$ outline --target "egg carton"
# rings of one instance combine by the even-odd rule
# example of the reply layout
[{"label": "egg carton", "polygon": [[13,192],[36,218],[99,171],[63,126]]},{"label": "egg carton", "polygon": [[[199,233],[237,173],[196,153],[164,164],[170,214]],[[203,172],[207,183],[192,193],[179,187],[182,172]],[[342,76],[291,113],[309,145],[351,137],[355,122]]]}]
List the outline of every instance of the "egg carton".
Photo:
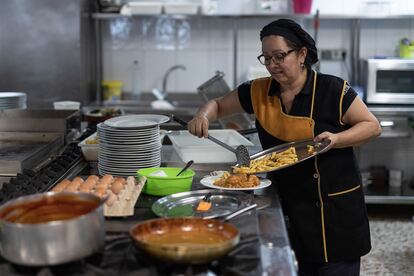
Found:
[{"label": "egg carton", "polygon": [[134,207],[145,183],[146,178],[144,178],[137,180],[132,176],[125,179],[121,177],[114,177],[111,175],[106,175],[100,178],[94,175],[92,175],[84,179],[80,177],[75,177],[72,181],[65,179],[56,185],[51,191],[56,192],[81,192],[92,193],[102,198],[105,198],[104,209],[104,216],[111,217],[121,217],[134,215]]},{"label": "egg carton", "polygon": [[[134,216],[134,207],[145,183],[146,179],[140,179],[138,182],[133,176],[129,176],[126,181],[124,189],[117,195],[110,191],[110,194],[107,201],[104,205],[104,216],[113,217]],[[111,196],[115,196],[115,199],[112,203]]]}]

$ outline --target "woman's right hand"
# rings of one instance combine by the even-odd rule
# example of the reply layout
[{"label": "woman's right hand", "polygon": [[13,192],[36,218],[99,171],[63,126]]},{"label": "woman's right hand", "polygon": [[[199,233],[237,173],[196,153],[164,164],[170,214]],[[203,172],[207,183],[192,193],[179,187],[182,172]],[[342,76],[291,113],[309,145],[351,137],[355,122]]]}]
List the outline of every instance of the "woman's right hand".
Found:
[{"label": "woman's right hand", "polygon": [[196,114],[193,118],[193,119],[189,121],[187,127],[189,132],[194,135],[199,137],[200,138],[202,137],[207,138],[208,135],[209,121],[206,115],[202,114]]}]

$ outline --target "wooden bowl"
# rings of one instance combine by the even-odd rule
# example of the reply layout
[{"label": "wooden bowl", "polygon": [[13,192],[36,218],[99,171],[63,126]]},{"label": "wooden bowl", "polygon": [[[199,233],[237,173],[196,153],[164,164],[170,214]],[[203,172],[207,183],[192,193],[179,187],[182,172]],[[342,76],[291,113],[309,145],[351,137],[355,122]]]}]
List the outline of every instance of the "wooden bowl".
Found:
[{"label": "wooden bowl", "polygon": [[177,263],[196,264],[207,263],[224,256],[238,244],[240,235],[238,229],[233,225],[229,223],[220,222],[220,220],[184,217],[179,218],[165,218],[150,220],[137,224],[130,229],[130,235],[139,247],[149,254],[161,260]]}]

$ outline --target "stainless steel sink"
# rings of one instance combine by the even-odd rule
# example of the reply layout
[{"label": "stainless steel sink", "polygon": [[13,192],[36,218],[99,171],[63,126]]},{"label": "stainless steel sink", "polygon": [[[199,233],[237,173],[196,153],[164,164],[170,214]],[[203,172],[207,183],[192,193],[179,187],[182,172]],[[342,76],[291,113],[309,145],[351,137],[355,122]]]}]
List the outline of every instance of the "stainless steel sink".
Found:
[{"label": "stainless steel sink", "polygon": [[[151,107],[151,101],[120,101],[116,102],[105,102],[103,106],[117,108],[122,109],[125,115],[132,114],[157,114],[169,116],[171,113],[185,121],[190,121],[198,109],[199,106],[193,101],[178,101],[174,102],[174,109],[167,109],[159,108],[155,109]],[[167,122],[160,126],[164,129],[174,130],[185,129],[176,122]],[[84,112],[90,109],[90,110],[100,108],[101,106],[92,105],[84,108]]]},{"label": "stainless steel sink", "polygon": [[[121,101],[117,102],[107,102],[103,105],[108,106],[115,106],[124,108],[137,107],[143,107],[150,108],[151,110],[151,105],[153,101]],[[188,108],[193,109],[197,109],[204,103],[200,101],[195,101],[189,100],[187,101],[167,101],[176,109],[186,109]]]},{"label": "stainless steel sink", "polygon": [[151,104],[153,101],[119,101],[117,102],[105,102],[103,106],[110,107],[116,107],[122,109],[127,114],[147,114],[151,113],[156,114],[161,114],[165,115],[174,114],[177,116],[186,117],[191,117],[195,114],[198,109],[203,103],[199,101],[175,101],[169,102],[172,104],[172,108],[168,108],[161,105],[161,107],[153,108]]},{"label": "stainless steel sink", "polygon": [[190,101],[173,101],[171,102],[175,107],[180,108],[193,108],[197,109],[203,105],[203,102],[201,101],[194,101],[188,100]]},{"label": "stainless steel sink", "polygon": [[[103,106],[117,108],[123,110],[125,115],[130,114],[155,114],[168,115],[173,114],[185,121],[190,121],[199,108],[204,102],[202,98],[201,99],[197,93],[171,93],[167,96],[166,100],[173,105],[173,109],[163,108],[152,108],[151,103],[157,99],[150,93],[142,93],[140,100],[132,100],[132,96],[124,93],[123,97],[125,100],[113,102],[103,102],[102,104],[96,103],[84,108],[83,111],[86,112],[89,110],[100,108]],[[161,126],[161,128],[168,129],[184,129],[177,122],[169,122]],[[220,128],[219,123],[214,123],[209,126],[212,128]]]}]

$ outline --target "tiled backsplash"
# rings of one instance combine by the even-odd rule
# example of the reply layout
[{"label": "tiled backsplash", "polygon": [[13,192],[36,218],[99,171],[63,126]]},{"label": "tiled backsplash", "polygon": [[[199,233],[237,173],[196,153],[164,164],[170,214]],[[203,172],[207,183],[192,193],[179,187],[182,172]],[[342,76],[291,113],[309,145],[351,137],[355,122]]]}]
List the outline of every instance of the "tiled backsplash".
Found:
[{"label": "tiled backsplash", "polygon": [[[259,34],[260,29],[266,24],[275,19],[269,16],[263,17],[244,17],[240,18],[224,17],[211,17],[193,16],[195,17],[179,18],[172,22],[175,28],[169,28],[164,17],[143,17],[119,18],[103,21],[103,65],[104,79],[118,79],[124,82],[124,91],[132,91],[132,65],[134,60],[139,60],[139,73],[137,77],[143,91],[149,92],[154,88],[161,88],[162,77],[166,70],[174,65],[181,64],[187,67],[186,71],[177,71],[172,73],[168,83],[168,91],[173,92],[183,92],[194,93],[199,85],[214,75],[216,70],[222,71],[226,74],[225,79],[233,88],[233,44],[233,28],[237,28],[237,84],[247,80],[247,73],[250,67],[261,67],[256,58],[261,49]],[[398,42],[403,36],[414,40],[414,19],[361,19],[361,27],[360,54],[363,59],[376,56],[396,56]],[[351,20],[345,19],[322,19],[318,35],[317,48],[322,49],[345,49],[347,53],[346,66],[340,61],[328,61],[322,60],[320,68],[321,72],[337,75],[350,80],[346,67],[350,69]],[[313,37],[315,33],[312,20],[303,18],[297,20]]]},{"label": "tiled backsplash", "polygon": [[[142,91],[148,92],[155,88],[161,89],[163,76],[167,69],[174,65],[180,64],[186,66],[186,71],[178,70],[171,73],[167,86],[169,92],[195,93],[198,86],[214,75],[217,70],[223,71],[228,84],[233,88],[233,65],[234,45],[233,28],[237,29],[237,84],[246,81],[249,67],[261,67],[256,58],[261,49],[259,32],[262,27],[278,17],[211,17],[193,16],[184,19],[180,18],[175,22],[177,29],[165,29],[156,40],[157,25],[161,24],[158,17],[143,17],[121,18],[103,21],[103,65],[104,79],[118,79],[124,82],[124,91],[131,91],[134,77],[138,78]],[[402,37],[414,39],[414,18],[395,18],[393,19],[361,19],[360,48],[360,58],[369,58],[377,56],[397,56],[397,45]],[[405,180],[414,178],[414,171],[411,167],[414,159],[414,139],[400,138],[379,138],[356,149],[356,154],[362,169],[367,169],[372,165],[385,166],[389,169],[401,169]],[[353,22],[348,19],[321,19],[317,45],[318,49],[345,49],[347,53],[346,66],[340,61],[321,61],[320,71],[350,79],[347,69],[350,65],[351,27]],[[314,37],[315,32],[311,18],[302,18],[297,21]],[[133,76],[132,70],[134,59],[139,61],[138,75]],[[313,0],[317,3],[334,3],[339,5],[337,1]],[[174,32],[188,30],[185,26],[190,26],[189,33],[180,35]],[[170,41],[171,49],[165,49],[166,41]],[[184,42],[174,38],[178,36],[185,37]],[[171,30],[174,34],[172,38],[167,36]],[[163,43],[159,43],[159,39],[165,39]],[[320,15],[323,17],[323,8]],[[340,2],[344,6],[344,1]]]}]

